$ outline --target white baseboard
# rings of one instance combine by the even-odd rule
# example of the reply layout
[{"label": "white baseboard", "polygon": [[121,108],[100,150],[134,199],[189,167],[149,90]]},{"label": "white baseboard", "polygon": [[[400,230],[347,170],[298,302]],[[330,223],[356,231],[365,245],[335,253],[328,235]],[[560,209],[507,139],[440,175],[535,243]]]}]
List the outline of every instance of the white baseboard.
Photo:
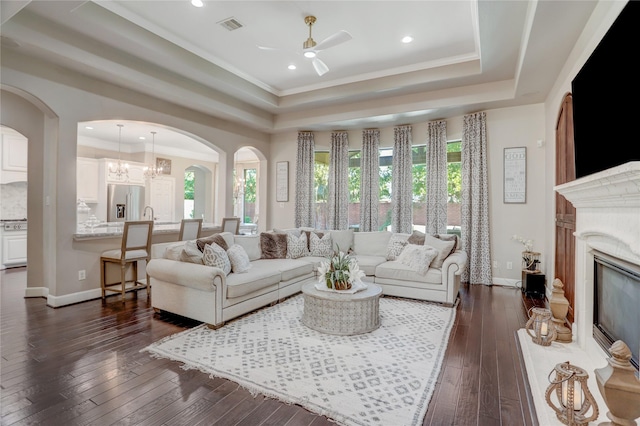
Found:
[{"label": "white baseboard", "polygon": [[521,287],[520,282],[521,284],[521,280],[505,278],[495,277],[492,278],[492,283],[495,285],[507,286],[512,287]]},{"label": "white baseboard", "polygon": [[49,289],[46,287],[27,287],[25,290],[25,298],[46,297],[48,296]]},{"label": "white baseboard", "polygon": [[85,291],[74,293],[62,296],[57,296],[47,295],[47,305],[54,308],[73,304],[95,299],[102,297],[101,289],[93,289]]}]

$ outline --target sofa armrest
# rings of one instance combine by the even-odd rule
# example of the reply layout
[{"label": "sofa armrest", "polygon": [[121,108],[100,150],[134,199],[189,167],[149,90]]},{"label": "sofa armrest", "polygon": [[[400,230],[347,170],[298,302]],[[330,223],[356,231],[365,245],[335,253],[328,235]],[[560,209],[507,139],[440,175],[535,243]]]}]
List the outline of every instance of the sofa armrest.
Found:
[{"label": "sofa armrest", "polygon": [[161,281],[194,288],[205,291],[211,291],[222,290],[226,282],[226,276],[223,271],[219,268],[203,265],[160,258],[150,259],[146,269],[147,274],[152,278]]},{"label": "sofa armrest", "polygon": [[446,302],[449,306],[455,304],[461,282],[461,275],[467,264],[467,255],[465,251],[457,250],[445,259],[441,270],[442,276],[442,283],[447,292]]},{"label": "sofa armrest", "polygon": [[447,274],[452,267],[453,271],[456,275],[461,275],[463,270],[466,266],[467,262],[467,255],[465,251],[457,250],[451,254],[445,259],[443,263],[442,268],[443,276],[446,270]]}]

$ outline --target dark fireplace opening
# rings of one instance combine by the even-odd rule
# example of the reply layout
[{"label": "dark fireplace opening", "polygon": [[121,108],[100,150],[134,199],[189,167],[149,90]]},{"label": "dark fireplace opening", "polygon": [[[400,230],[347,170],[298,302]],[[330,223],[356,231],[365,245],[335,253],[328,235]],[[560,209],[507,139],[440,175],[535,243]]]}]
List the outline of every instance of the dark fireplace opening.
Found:
[{"label": "dark fireplace opening", "polygon": [[593,335],[596,341],[608,352],[612,343],[618,340],[623,340],[632,351],[632,363],[637,370],[639,366],[640,338],[640,266],[629,263],[604,254],[600,253],[594,256],[594,318]]}]

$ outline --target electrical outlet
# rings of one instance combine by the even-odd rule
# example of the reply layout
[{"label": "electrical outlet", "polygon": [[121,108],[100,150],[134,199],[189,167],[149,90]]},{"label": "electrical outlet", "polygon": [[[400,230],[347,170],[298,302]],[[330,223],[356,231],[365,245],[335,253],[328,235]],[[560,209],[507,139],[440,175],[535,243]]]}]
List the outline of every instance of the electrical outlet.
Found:
[{"label": "electrical outlet", "polygon": [[78,280],[85,280],[86,278],[86,271],[84,270],[79,270],[78,273]]},{"label": "electrical outlet", "polygon": [[506,264],[506,268],[509,270],[513,269],[512,268],[512,262],[507,262]]}]

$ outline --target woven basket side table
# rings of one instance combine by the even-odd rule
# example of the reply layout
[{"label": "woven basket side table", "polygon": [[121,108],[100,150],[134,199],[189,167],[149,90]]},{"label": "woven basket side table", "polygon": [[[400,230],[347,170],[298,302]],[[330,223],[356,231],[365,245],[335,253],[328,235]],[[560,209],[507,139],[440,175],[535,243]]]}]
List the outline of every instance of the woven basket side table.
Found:
[{"label": "woven basket side table", "polygon": [[311,282],[303,285],[302,290],[304,298],[304,307],[302,320],[303,324],[310,328],[323,333],[338,335],[351,335],[365,333],[375,330],[380,326],[379,307],[379,299],[382,293],[381,287],[371,283],[367,283],[367,289],[351,294],[316,290],[315,283]]}]

